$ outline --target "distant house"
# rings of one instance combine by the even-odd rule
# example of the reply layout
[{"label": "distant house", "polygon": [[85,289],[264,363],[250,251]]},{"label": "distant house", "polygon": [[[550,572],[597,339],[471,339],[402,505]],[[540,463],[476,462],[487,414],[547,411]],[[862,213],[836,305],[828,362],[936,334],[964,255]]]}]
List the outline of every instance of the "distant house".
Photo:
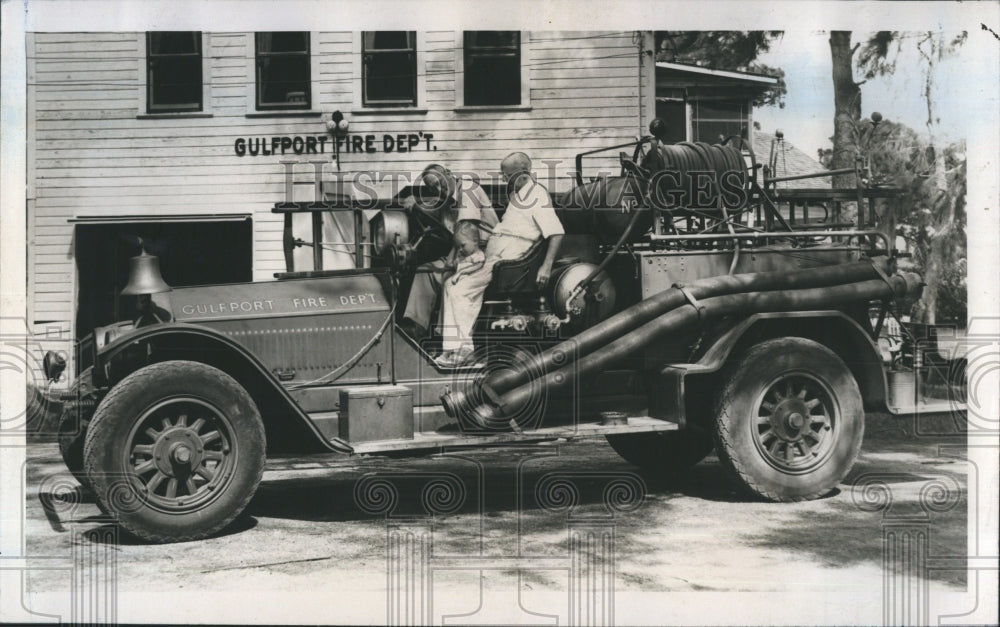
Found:
[{"label": "distant house", "polygon": [[752,112],[752,103],[755,98],[778,82],[774,77],[743,72],[720,70],[669,62],[656,62],[656,115],[667,122],[667,142],[700,141],[714,143],[733,135],[752,141],[754,134]]},{"label": "distant house", "polygon": [[[773,166],[770,170],[770,176],[779,177],[793,176],[816,173],[825,170],[821,163],[793,145],[786,140],[773,134],[755,131],[752,144],[758,162],[766,164],[770,163],[773,155]],[[780,188],[791,187],[831,188],[831,178],[827,177],[812,178],[788,182],[780,182],[775,185]]]}]

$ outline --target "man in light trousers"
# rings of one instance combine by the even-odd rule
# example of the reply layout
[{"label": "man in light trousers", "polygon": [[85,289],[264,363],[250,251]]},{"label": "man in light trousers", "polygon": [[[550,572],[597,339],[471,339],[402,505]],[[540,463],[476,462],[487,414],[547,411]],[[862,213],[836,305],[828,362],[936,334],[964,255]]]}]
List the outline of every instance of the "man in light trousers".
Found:
[{"label": "man in light trousers", "polygon": [[486,262],[480,270],[464,275],[455,283],[448,282],[444,287],[442,305],[442,353],[435,362],[441,367],[448,368],[461,366],[467,362],[473,353],[472,330],[481,308],[484,293],[491,280],[493,266],[500,261],[518,259],[524,256],[535,243],[543,239],[548,239],[548,250],[536,277],[537,286],[541,289],[547,284],[565,231],[556,214],[548,191],[532,177],[530,157],[522,152],[514,152],[501,162],[501,169],[509,190],[509,202],[503,218],[493,231],[486,247]]}]

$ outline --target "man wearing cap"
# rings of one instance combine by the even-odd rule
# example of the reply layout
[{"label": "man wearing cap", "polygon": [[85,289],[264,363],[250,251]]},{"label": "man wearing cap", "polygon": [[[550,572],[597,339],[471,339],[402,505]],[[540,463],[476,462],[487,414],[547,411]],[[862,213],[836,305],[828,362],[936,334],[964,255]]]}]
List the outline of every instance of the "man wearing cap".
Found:
[{"label": "man wearing cap", "polygon": [[540,290],[547,284],[564,232],[548,192],[542,185],[536,182],[531,172],[531,160],[524,152],[516,152],[507,156],[501,163],[501,171],[508,184],[509,202],[501,222],[495,227],[486,247],[486,261],[481,270],[464,275],[455,283],[450,282],[444,287],[442,306],[442,353],[435,362],[442,367],[457,367],[468,361],[474,350],[471,334],[482,305],[483,295],[492,277],[492,269],[497,262],[522,258],[539,240],[548,239],[546,255],[535,278]]},{"label": "man wearing cap", "polygon": [[[499,221],[489,198],[480,185],[470,179],[456,177],[450,170],[439,164],[430,164],[422,172],[420,180],[429,191],[453,199],[454,202],[440,212],[440,221],[452,234],[457,223],[464,220],[479,221],[481,242],[488,240],[492,229]],[[453,248],[446,256],[419,266],[414,276],[401,325],[410,336],[417,340],[425,338],[431,325],[431,317],[440,294],[446,276],[455,266],[455,252]],[[404,207],[411,209],[415,203],[411,195],[404,202]]]}]

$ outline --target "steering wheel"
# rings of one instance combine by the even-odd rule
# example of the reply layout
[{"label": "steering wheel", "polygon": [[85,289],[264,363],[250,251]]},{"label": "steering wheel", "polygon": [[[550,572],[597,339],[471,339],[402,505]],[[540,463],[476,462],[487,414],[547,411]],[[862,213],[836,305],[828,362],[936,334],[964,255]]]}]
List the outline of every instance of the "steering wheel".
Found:
[{"label": "steering wheel", "polygon": [[450,243],[453,235],[440,218],[441,212],[447,210],[454,202],[453,198],[442,200],[437,198],[430,202],[418,196],[413,196],[414,204],[409,213],[411,219],[419,227],[414,231],[418,234],[413,244],[416,249],[424,240],[433,240]]}]

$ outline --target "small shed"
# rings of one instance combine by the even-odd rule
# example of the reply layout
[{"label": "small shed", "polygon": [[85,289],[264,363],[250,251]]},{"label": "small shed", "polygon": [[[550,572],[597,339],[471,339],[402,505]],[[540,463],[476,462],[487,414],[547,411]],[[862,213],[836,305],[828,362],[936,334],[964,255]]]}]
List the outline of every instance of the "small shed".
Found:
[{"label": "small shed", "polygon": [[656,115],[667,122],[667,141],[700,141],[715,143],[731,135],[739,135],[750,141],[754,139],[752,101],[777,83],[778,79],[771,76],[668,62],[656,62]]}]

